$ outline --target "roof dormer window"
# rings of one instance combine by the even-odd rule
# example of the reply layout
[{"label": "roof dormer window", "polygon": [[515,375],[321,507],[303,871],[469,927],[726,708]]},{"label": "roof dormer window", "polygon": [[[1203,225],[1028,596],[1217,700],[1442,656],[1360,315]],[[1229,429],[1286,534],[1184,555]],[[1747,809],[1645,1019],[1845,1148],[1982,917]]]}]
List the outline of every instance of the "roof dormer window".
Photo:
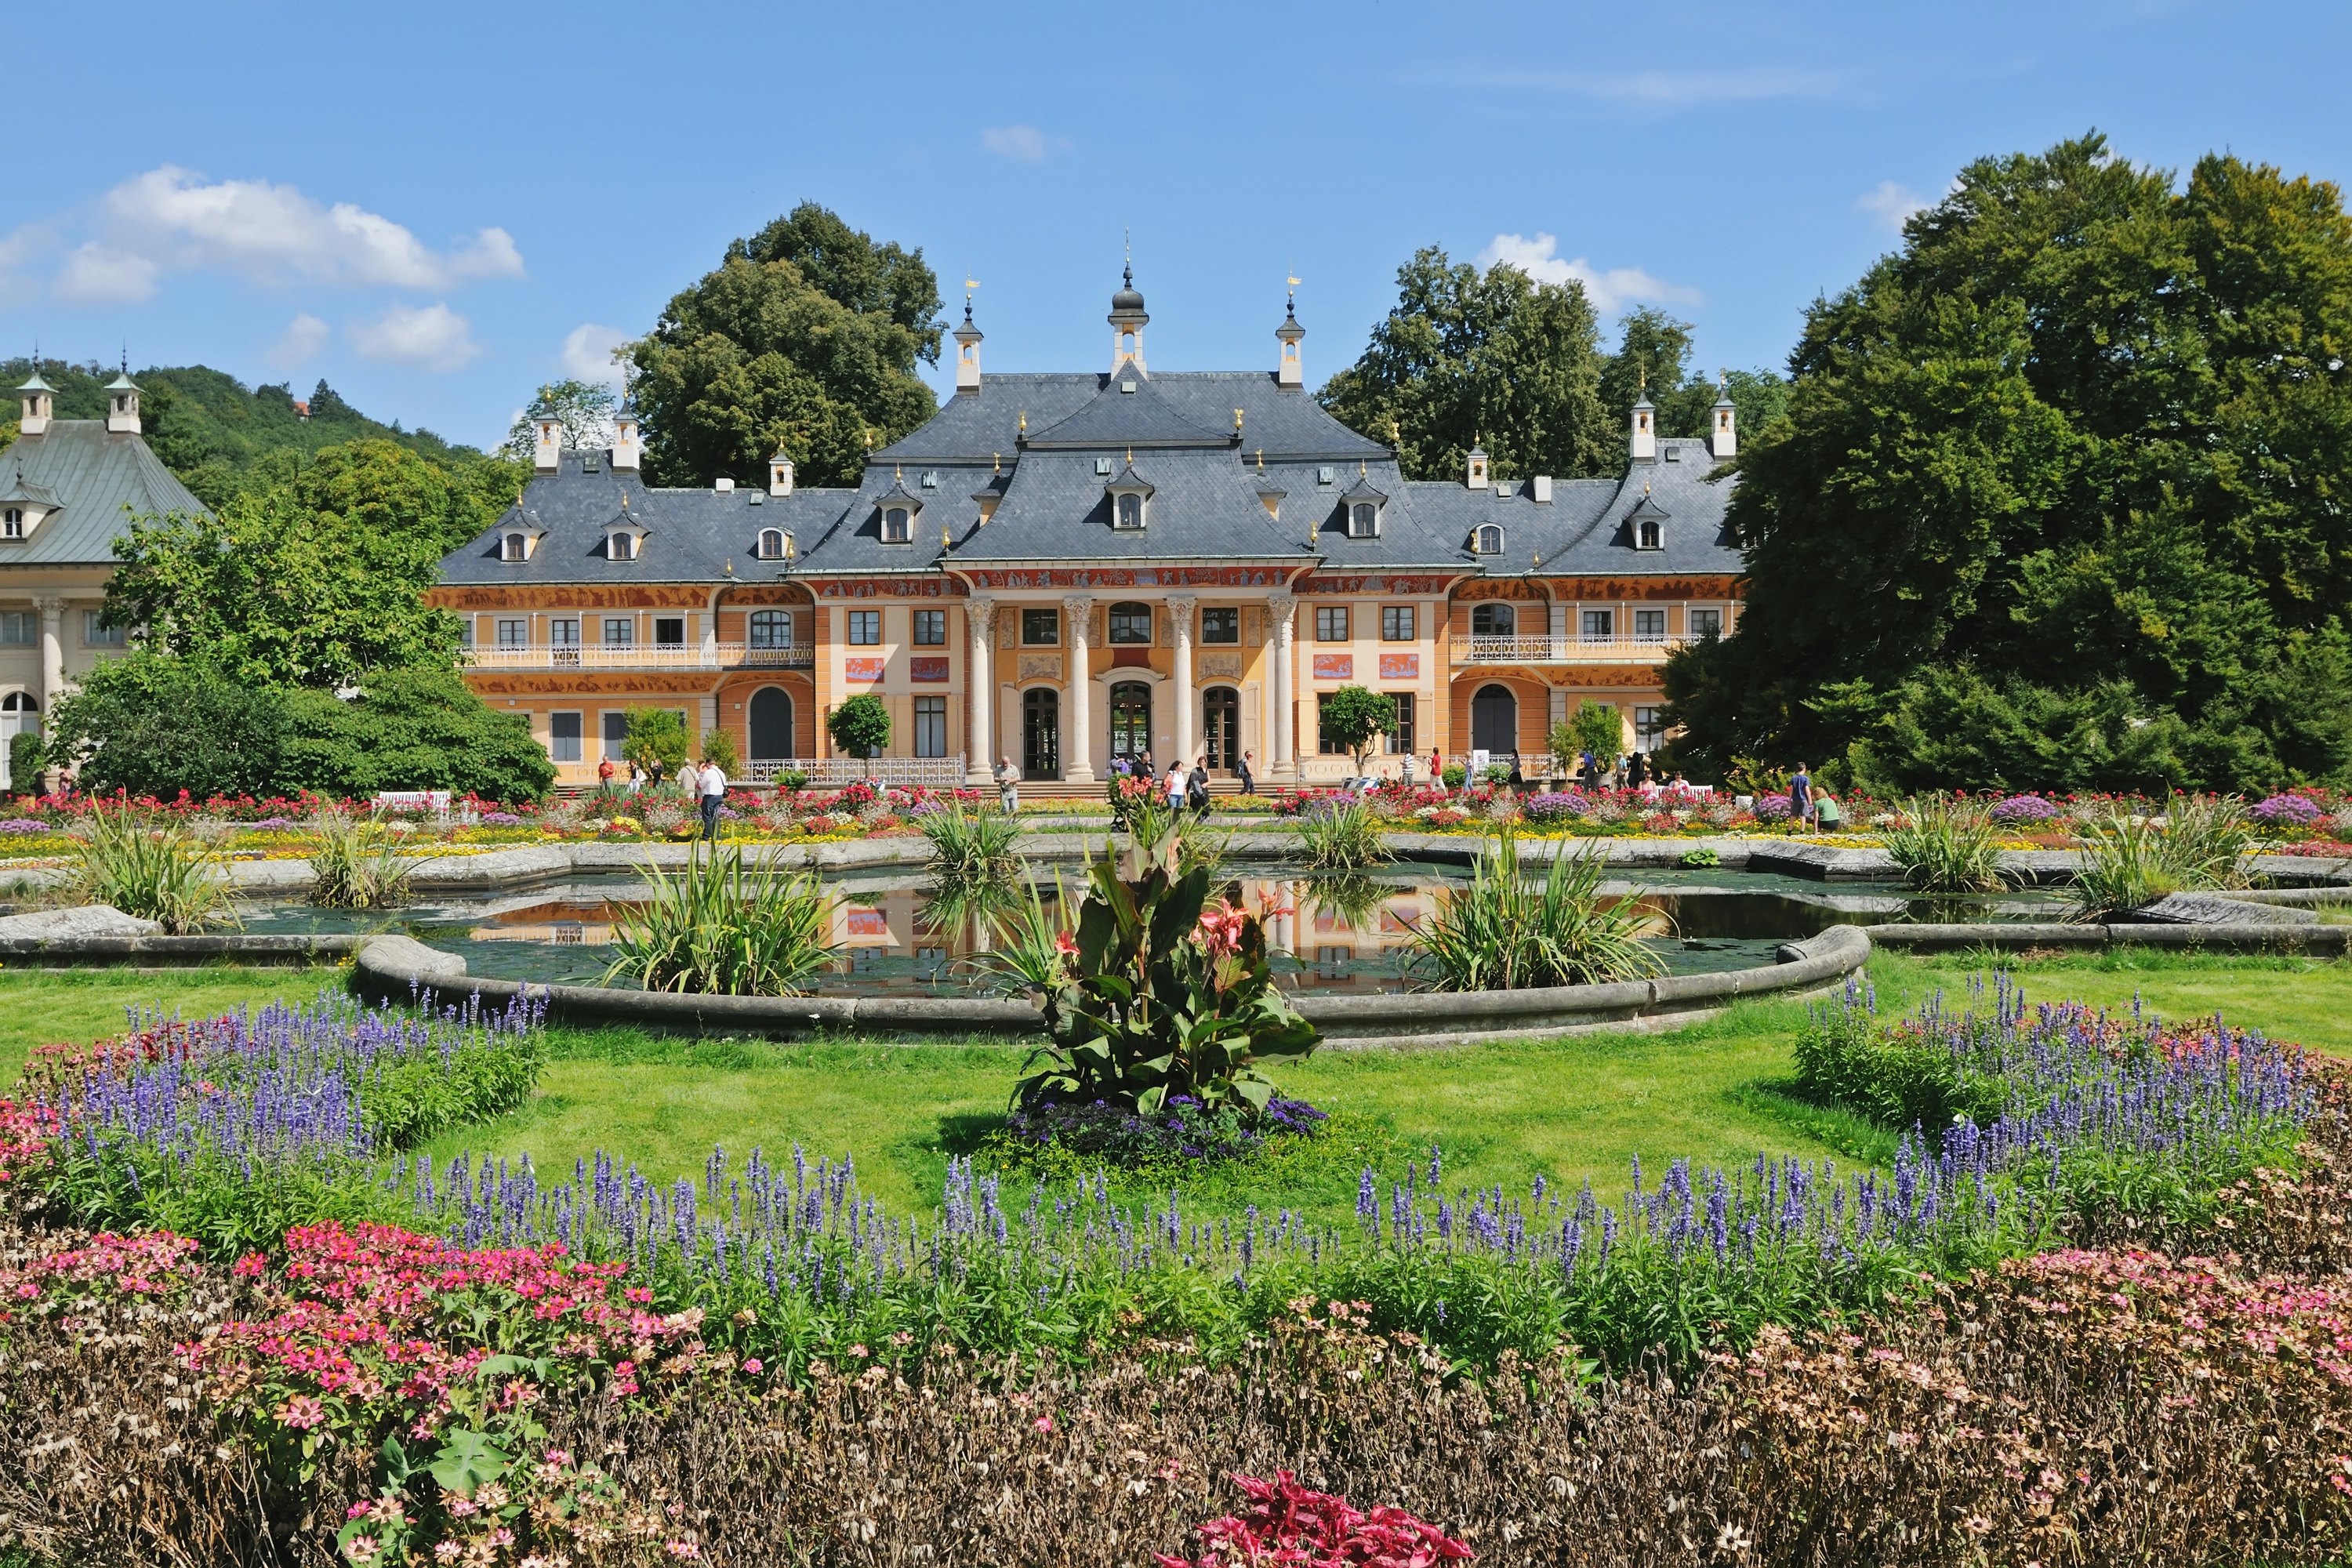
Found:
[{"label": "roof dormer window", "polygon": [[912,512],[906,507],[891,507],[884,510],[882,516],[881,539],[885,543],[908,543],[911,539]]},{"label": "roof dormer window", "polygon": [[1144,499],[1142,495],[1131,491],[1118,494],[1116,499],[1116,526],[1123,530],[1141,530],[1144,525]]},{"label": "roof dormer window", "polygon": [[1504,549],[1504,531],[1496,524],[1481,524],[1475,531],[1473,537],[1473,552],[1481,555],[1500,555]]},{"label": "roof dormer window", "polygon": [[0,537],[11,540],[20,540],[26,536],[26,513],[22,508],[12,506],[0,510]]},{"label": "roof dormer window", "polygon": [[638,535],[625,530],[615,530],[607,534],[606,558],[614,561],[631,561],[637,558],[641,542]]},{"label": "roof dormer window", "polygon": [[1370,484],[1367,465],[1360,463],[1359,478],[1340,498],[1348,538],[1369,539],[1378,537],[1387,496]]},{"label": "roof dormer window", "polygon": [[765,529],[760,532],[757,552],[760,559],[782,559],[784,552],[784,538],[782,531],[776,529]]},{"label": "roof dormer window", "polygon": [[1349,510],[1349,535],[1354,538],[1375,538],[1378,532],[1379,508],[1370,501],[1360,501],[1352,504]]},{"label": "roof dormer window", "polygon": [[1644,518],[1638,523],[1636,532],[1636,547],[1643,550],[1658,550],[1663,548],[1662,525],[1656,518]]},{"label": "roof dormer window", "polygon": [[1155,488],[1134,468],[1130,452],[1125,468],[1105,487],[1109,499],[1111,524],[1117,531],[1141,531],[1150,521],[1150,505]]},{"label": "roof dormer window", "polygon": [[501,541],[500,559],[509,563],[520,563],[527,560],[530,552],[530,537],[528,533],[517,531],[506,532]]}]

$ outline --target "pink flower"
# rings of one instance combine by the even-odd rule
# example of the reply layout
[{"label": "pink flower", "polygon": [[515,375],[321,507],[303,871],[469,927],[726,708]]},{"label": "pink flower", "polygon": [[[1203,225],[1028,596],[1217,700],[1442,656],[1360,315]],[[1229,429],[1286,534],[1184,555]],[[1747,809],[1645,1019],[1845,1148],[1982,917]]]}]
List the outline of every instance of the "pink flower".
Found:
[{"label": "pink flower", "polygon": [[698,1545],[690,1541],[674,1540],[666,1543],[666,1550],[672,1555],[682,1560],[698,1559],[701,1555]]},{"label": "pink flower", "polygon": [[1041,1434],[1051,1434],[1055,1428],[1054,1421],[1050,1415],[1040,1415],[1033,1420],[1032,1425],[1034,1430]]},{"label": "pink flower", "polygon": [[299,1395],[290,1398],[275,1411],[278,1418],[287,1426],[306,1430],[316,1426],[325,1419],[326,1413],[321,1401],[315,1396]]},{"label": "pink flower", "polygon": [[764,1363],[758,1357],[747,1357],[742,1364],[745,1373],[754,1375],[761,1373],[764,1368]]}]

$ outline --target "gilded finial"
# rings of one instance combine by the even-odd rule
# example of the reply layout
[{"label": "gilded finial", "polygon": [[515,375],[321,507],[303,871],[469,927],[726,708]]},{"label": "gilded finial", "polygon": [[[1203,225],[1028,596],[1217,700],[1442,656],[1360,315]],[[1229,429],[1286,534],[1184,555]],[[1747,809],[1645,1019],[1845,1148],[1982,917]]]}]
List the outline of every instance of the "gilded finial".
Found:
[{"label": "gilded finial", "polygon": [[1025,408],[1019,413],[1018,430],[1022,436],[1025,437],[1027,426]]},{"label": "gilded finial", "polygon": [[1240,407],[1234,409],[1234,427],[1237,437],[1244,427],[1244,410]]},{"label": "gilded finial", "polygon": [[1360,458],[1360,479],[1368,479],[1368,463],[1364,460]]},{"label": "gilded finial", "polygon": [[1131,446],[1126,449],[1125,459],[1127,465],[1131,468],[1133,458],[1132,450]]},{"label": "gilded finial", "polygon": [[992,457],[992,474],[1001,474],[1002,469],[1001,452],[993,452]]},{"label": "gilded finial", "polygon": [[940,545],[942,552],[949,551],[953,547],[950,530],[944,523],[941,528]]},{"label": "gilded finial", "polygon": [[903,483],[903,466],[896,466],[894,469],[894,482]]},{"label": "gilded finial", "polygon": [[794,538],[793,532],[787,531],[784,537],[784,559],[789,562],[794,559],[796,552]]},{"label": "gilded finial", "polygon": [[731,557],[728,557],[724,564],[723,574],[729,577],[732,577],[732,569]]},{"label": "gilded finial", "polygon": [[1255,453],[1257,469],[1262,475],[1265,470],[1264,450],[1261,446]]}]

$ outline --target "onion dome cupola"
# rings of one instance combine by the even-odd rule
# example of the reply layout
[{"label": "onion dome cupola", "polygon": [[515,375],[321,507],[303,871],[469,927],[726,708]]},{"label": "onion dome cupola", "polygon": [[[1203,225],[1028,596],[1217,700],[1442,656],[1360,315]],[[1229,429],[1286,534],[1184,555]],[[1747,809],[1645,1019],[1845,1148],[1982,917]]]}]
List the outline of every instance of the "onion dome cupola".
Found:
[{"label": "onion dome cupola", "polygon": [[1120,375],[1129,366],[1137,374],[1144,373],[1143,330],[1150,321],[1142,294],[1133,287],[1131,262],[1123,268],[1123,286],[1114,293],[1108,320],[1114,331],[1113,376]]}]

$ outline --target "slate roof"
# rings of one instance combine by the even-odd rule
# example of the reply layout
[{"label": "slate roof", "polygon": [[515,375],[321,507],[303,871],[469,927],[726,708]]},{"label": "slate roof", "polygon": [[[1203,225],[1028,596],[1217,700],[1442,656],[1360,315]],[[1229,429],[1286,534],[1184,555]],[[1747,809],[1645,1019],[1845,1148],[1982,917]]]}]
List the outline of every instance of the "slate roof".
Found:
[{"label": "slate roof", "polygon": [[0,486],[16,498],[61,507],[40,521],[30,538],[20,542],[0,542],[0,565],[113,565],[112,542],[135,517],[205,513],[207,509],[163,465],[137,433],[108,433],[102,420],[57,420],[39,435],[21,436],[0,455]]},{"label": "slate roof", "polygon": [[[557,474],[534,478],[498,527],[444,560],[446,582],[715,582],[731,562],[735,580],[774,579],[786,564],[756,557],[759,531],[780,526],[794,534],[794,574],[932,572],[941,563],[1272,560],[1341,572],[1413,570],[1505,575],[1543,574],[1738,574],[1743,564],[1723,525],[1733,480],[1709,479],[1715,465],[1702,440],[1661,439],[1659,458],[1612,479],[1554,479],[1550,502],[1537,502],[1525,480],[1473,490],[1456,482],[1404,479],[1387,448],[1348,431],[1301,394],[1277,391],[1269,374],[1139,375],[1136,393],[1121,393],[1108,375],[998,376],[955,398],[922,428],[873,455],[856,489],[803,489],[783,499],[755,490],[651,489],[633,472],[614,472],[604,453],[563,452]],[[1112,527],[1109,487],[1132,474],[1152,487],[1146,528],[1129,531]],[[1348,537],[1344,498],[1361,491],[1386,496],[1377,537]],[[646,533],[636,560],[607,561],[604,536],[623,517]],[[881,541],[881,505],[910,499],[919,507],[906,543]],[[499,560],[499,535],[519,521],[545,534],[526,563]],[[1630,520],[1645,500],[1661,514],[1661,550],[1637,550]],[[1505,530],[1502,553],[1481,557],[1469,549],[1475,529],[1490,521]],[[1244,409],[1244,440],[1230,437],[1232,408]],[[982,497],[997,500],[991,521],[981,524]],[[1030,438],[1021,441],[1016,421],[1027,409]],[[1260,498],[1280,491],[1274,517]]]},{"label": "slate roof", "polygon": [[[838,517],[851,491],[803,489],[781,499],[750,488],[726,491],[647,488],[635,470],[614,471],[605,453],[565,450],[553,475],[536,475],[494,528],[443,559],[443,581],[453,584],[712,582],[721,579],[730,563],[735,581],[773,579],[787,563],[757,557],[759,532],[773,526],[792,532],[800,553]],[[607,560],[604,552],[608,530],[622,521],[645,531],[640,552],[634,561]],[[499,559],[501,536],[517,525],[542,533],[529,560],[514,563]]]}]

